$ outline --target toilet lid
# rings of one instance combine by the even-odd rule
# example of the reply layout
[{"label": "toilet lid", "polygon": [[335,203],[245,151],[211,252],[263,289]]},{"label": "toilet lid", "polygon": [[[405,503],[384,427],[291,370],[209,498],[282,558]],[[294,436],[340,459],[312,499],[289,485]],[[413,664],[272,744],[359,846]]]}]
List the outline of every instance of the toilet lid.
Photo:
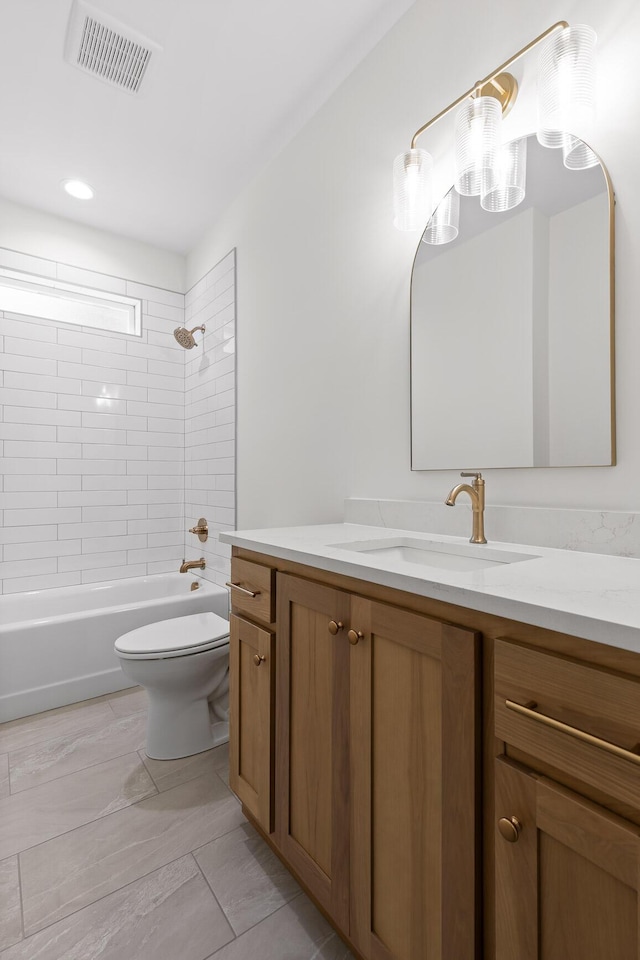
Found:
[{"label": "toilet lid", "polygon": [[227,643],[229,636],[229,622],[221,617],[210,612],[202,612],[197,614],[151,623],[122,635],[115,642],[115,652],[126,658],[158,658],[182,656],[212,649]]}]

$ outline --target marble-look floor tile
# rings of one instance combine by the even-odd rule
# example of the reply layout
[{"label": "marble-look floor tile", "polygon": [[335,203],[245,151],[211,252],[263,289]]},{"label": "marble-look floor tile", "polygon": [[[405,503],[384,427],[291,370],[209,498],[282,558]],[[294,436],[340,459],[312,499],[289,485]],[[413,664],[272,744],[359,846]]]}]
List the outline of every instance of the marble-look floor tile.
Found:
[{"label": "marble-look floor tile", "polygon": [[0,950],[15,944],[22,939],[22,923],[19,880],[18,861],[17,856],[13,856],[0,862]]},{"label": "marble-look floor tile", "polygon": [[210,956],[209,960],[246,960],[253,957],[263,960],[354,960],[353,955],[307,897],[301,895],[261,922]]},{"label": "marble-look floor tile", "polygon": [[209,774],[159,794],[24,852],[20,857],[25,933],[30,934],[54,922],[232,830],[245,821],[237,802],[216,774]]},{"label": "marble-look floor tile", "polygon": [[8,755],[3,753],[0,757],[0,798],[8,796],[10,791],[9,786],[9,768]]},{"label": "marble-look floor tile", "polygon": [[46,741],[13,753],[9,756],[11,792],[16,793],[89,767],[139,750],[144,745],[146,733],[146,721],[144,715],[136,714],[113,720],[97,728]]},{"label": "marble-look floor tile", "polygon": [[122,717],[147,711],[148,699],[146,691],[141,688],[135,688],[132,693],[128,691],[119,696],[109,700],[109,704],[112,711],[117,717]]},{"label": "marble-look floor tile", "polygon": [[0,800],[0,859],[44,842],[136,802],[158,792],[137,754],[133,753],[50,782],[21,793]]},{"label": "marble-look floor tile", "polygon": [[0,724],[0,753],[9,753],[46,740],[60,737],[98,727],[114,718],[108,702],[84,701],[16,720]]},{"label": "marble-look floor tile", "polygon": [[247,823],[239,828],[196,851],[194,855],[232,927],[238,936],[273,913],[300,893],[300,887],[292,876],[253,828]]},{"label": "marble-look floor tile", "polygon": [[192,858],[189,854],[37,933],[1,955],[3,960],[124,960],[202,960],[233,938],[233,933]]},{"label": "marble-look floor tile", "polygon": [[156,760],[148,758],[142,750],[140,754],[142,760],[160,792],[200,776],[212,770],[220,775],[225,773],[228,768],[228,743],[210,750],[188,757],[175,760]]}]

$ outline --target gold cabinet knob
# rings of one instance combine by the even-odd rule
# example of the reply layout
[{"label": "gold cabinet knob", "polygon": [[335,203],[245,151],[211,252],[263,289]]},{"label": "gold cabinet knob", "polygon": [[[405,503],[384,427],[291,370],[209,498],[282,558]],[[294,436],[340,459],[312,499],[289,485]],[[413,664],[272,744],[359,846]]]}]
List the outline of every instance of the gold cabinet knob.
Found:
[{"label": "gold cabinet knob", "polygon": [[256,653],[253,657],[253,661],[256,666],[259,667],[265,660],[265,656],[257,654]]},{"label": "gold cabinet knob", "polygon": [[339,631],[343,629],[344,624],[340,621],[331,620],[328,625],[328,629],[331,635],[336,636]]},{"label": "gold cabinet knob", "polygon": [[364,635],[361,631],[357,631],[350,629],[347,634],[349,641],[351,645],[357,645],[360,639],[363,639]]},{"label": "gold cabinet knob", "polygon": [[514,843],[518,841],[522,828],[521,822],[514,816],[508,818],[504,817],[499,819],[498,824],[498,828],[501,835],[505,840],[511,843]]}]

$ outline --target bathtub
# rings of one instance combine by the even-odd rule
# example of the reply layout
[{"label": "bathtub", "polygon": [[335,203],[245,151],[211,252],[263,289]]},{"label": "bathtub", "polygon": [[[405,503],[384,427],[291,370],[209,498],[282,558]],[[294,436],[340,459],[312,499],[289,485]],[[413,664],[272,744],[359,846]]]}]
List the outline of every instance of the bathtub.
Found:
[{"label": "bathtub", "polygon": [[131,685],[122,672],[113,650],[114,641],[122,634],[152,622],[209,610],[228,619],[228,594],[226,589],[200,579],[200,589],[191,592],[192,576],[169,573],[125,580],[36,591],[0,597],[0,722],[123,689]]}]

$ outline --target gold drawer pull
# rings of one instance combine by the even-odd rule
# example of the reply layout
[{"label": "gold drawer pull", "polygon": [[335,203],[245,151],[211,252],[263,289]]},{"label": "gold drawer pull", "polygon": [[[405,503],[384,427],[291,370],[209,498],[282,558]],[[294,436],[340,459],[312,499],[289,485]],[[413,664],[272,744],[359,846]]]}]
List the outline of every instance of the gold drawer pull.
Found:
[{"label": "gold drawer pull", "polygon": [[510,700],[505,700],[505,704],[508,709],[528,718],[532,719],[581,741],[596,747],[640,766],[640,755],[574,727],[540,713],[531,707],[522,705]]},{"label": "gold drawer pull", "polygon": [[364,635],[361,631],[357,631],[350,629],[347,634],[349,641],[351,645],[357,645],[360,639],[364,639]]},{"label": "gold drawer pull", "polygon": [[342,621],[331,620],[328,625],[328,630],[331,635],[336,636],[339,631],[343,629],[344,625]]},{"label": "gold drawer pull", "polygon": [[252,598],[260,595],[260,591],[252,591],[237,584],[232,582],[225,582],[227,587],[235,589]]},{"label": "gold drawer pull", "polygon": [[498,829],[501,835],[507,842],[514,843],[518,841],[522,829],[522,825],[518,818],[514,816],[508,818],[504,817],[498,820]]},{"label": "gold drawer pull", "polygon": [[264,655],[254,654],[253,659],[254,664],[258,667],[262,664],[265,660],[266,659]]}]

